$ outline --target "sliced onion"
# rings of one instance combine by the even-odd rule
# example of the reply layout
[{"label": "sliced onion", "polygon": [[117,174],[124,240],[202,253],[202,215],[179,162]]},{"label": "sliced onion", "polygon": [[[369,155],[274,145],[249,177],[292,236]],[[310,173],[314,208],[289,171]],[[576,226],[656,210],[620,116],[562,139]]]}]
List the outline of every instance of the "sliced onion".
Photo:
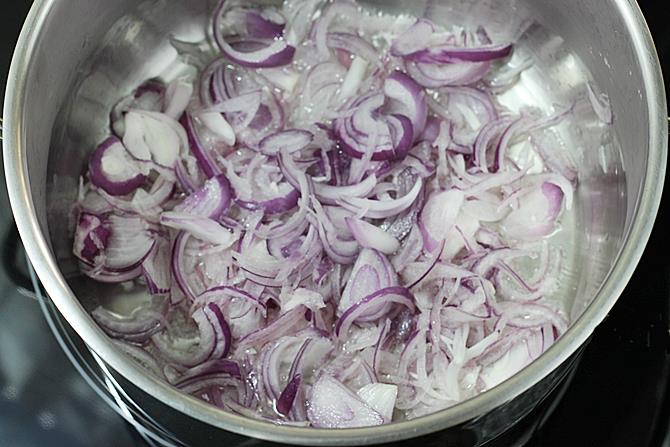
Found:
[{"label": "sliced onion", "polygon": [[503,231],[510,237],[517,240],[535,240],[546,236],[556,231],[556,222],[562,209],[564,194],[561,188],[552,183],[544,182],[526,193],[518,197],[519,206],[511,212],[502,222]]},{"label": "sliced onion", "polygon": [[226,144],[230,146],[234,146],[236,141],[236,137],[234,129],[232,127],[220,112],[214,111],[204,112],[199,114],[199,118],[208,129],[220,138]]},{"label": "sliced onion", "polygon": [[391,46],[391,54],[400,57],[412,55],[426,48],[432,43],[436,29],[435,25],[430,21],[420,17],[415,23],[404,32],[399,35],[393,42]]},{"label": "sliced onion", "polygon": [[187,231],[193,236],[203,241],[211,243],[226,248],[231,246],[238,239],[230,230],[213,220],[206,217],[192,215],[181,212],[163,212],[160,217],[160,223],[165,226],[173,229]]},{"label": "sliced onion", "polygon": [[335,332],[338,337],[346,335],[352,324],[362,316],[374,309],[387,304],[394,303],[402,304],[411,310],[415,308],[412,295],[407,288],[396,286],[381,289],[367,296],[350,307],[340,316],[335,327]]},{"label": "sliced onion", "polygon": [[187,134],[189,147],[191,152],[197,161],[199,166],[208,179],[215,176],[220,175],[222,171],[213,159],[211,155],[208,151],[202,144],[198,134],[192,117],[189,113],[185,113],[181,120],[181,122]]},{"label": "sliced onion", "polygon": [[131,109],[159,112],[163,110],[164,106],[165,86],[161,82],[154,80],[148,80],[137,88],[133,93],[120,100],[114,107],[110,115],[113,133],[122,139],[125,132],[124,116]]},{"label": "sliced onion", "polygon": [[184,112],[188,106],[194,90],[193,85],[190,83],[179,80],[176,80],[168,84],[165,94],[165,100],[164,113],[168,116],[175,120],[178,120]]},{"label": "sliced onion", "polygon": [[426,202],[421,214],[421,227],[424,238],[424,249],[429,252],[433,252],[439,245],[441,241],[446,239],[449,232],[453,226],[459,214],[465,198],[464,192],[455,189],[445,191],[432,193]]},{"label": "sliced onion", "polygon": [[147,287],[152,294],[165,294],[170,292],[171,288],[170,259],[171,248],[167,238],[158,236],[155,240],[155,244],[147,256],[142,263],[142,271]]},{"label": "sliced onion", "polygon": [[293,407],[295,399],[300,387],[301,379],[301,374],[295,374],[286,386],[279,397],[276,404],[278,412],[284,416],[288,415]]},{"label": "sliced onion", "polygon": [[386,254],[391,254],[397,251],[400,245],[397,239],[378,227],[359,219],[349,218],[345,218],[346,224],[356,240],[362,247],[374,249]]},{"label": "sliced onion", "polygon": [[271,155],[275,155],[282,151],[286,153],[290,153],[300,151],[309,145],[312,141],[314,137],[312,133],[308,131],[300,129],[291,129],[275,133],[262,139],[259,144],[259,148],[264,154]]},{"label": "sliced onion", "polygon": [[255,11],[250,11],[246,13],[246,27],[248,35],[252,37],[268,39],[280,38],[283,34],[285,24],[273,21],[263,16],[262,14]]},{"label": "sliced onion", "polygon": [[355,198],[342,199],[342,205],[357,212],[361,212],[364,217],[373,218],[384,218],[395,215],[409,208],[414,202],[420,194],[423,184],[421,178],[418,178],[411,190],[404,196],[400,198],[391,200],[375,200]]},{"label": "sliced onion", "polygon": [[107,218],[110,233],[104,253],[105,259],[104,263],[107,268],[117,270],[132,269],[136,267],[144,260],[151,250],[155,241],[149,232],[148,224],[143,219],[133,216],[122,216],[112,215]]},{"label": "sliced onion", "polygon": [[217,344],[217,333],[210,320],[202,309],[198,309],[193,313],[192,318],[196,324],[198,329],[198,338],[191,343],[186,342],[186,348],[177,348],[178,344],[185,344],[185,341],[179,339],[163,333],[159,333],[152,336],[152,341],[161,353],[169,362],[187,366],[193,366],[201,364],[210,358],[215,351]]},{"label": "sliced onion", "polygon": [[213,26],[213,34],[217,45],[224,55],[232,61],[242,66],[252,68],[262,68],[275,67],[285,65],[291,62],[295,53],[295,47],[288,44],[282,39],[269,40],[269,43],[259,49],[248,51],[239,51],[235,49],[227,42],[222,33],[221,21],[226,3],[226,0],[222,0],[214,13]]},{"label": "sliced onion", "polygon": [[110,137],[98,146],[91,156],[89,163],[89,176],[91,183],[101,188],[109,194],[116,196],[122,196],[131,193],[144,184],[146,177],[141,171],[141,169],[128,153],[121,141],[114,137]]},{"label": "sliced onion", "polygon": [[412,122],[414,135],[418,135],[422,133],[426,125],[428,109],[425,97],[425,93],[419,85],[407,75],[399,71],[395,71],[390,76],[386,78],[384,85],[384,92],[386,96],[395,100],[402,104],[407,113],[406,114]]},{"label": "sliced onion", "polygon": [[231,286],[221,285],[223,286],[216,286],[205,291],[198,296],[196,301],[206,303],[221,297],[227,297],[227,299],[236,299],[248,302],[265,314],[267,310],[266,306],[258,297],[254,296],[248,292],[239,288]]},{"label": "sliced onion", "polygon": [[420,62],[435,64],[437,63],[472,62],[487,62],[507,57],[511,54],[513,47],[511,44],[499,44],[495,45],[490,45],[468,48],[451,46],[447,45],[435,47],[417,52],[408,56],[413,60]]},{"label": "sliced onion", "polygon": [[206,182],[202,188],[190,195],[180,204],[174,208],[174,211],[197,216],[201,216],[217,220],[227,210],[230,205],[231,199],[231,190],[230,183],[224,175],[217,175]]},{"label": "sliced onion", "polygon": [[408,74],[420,85],[427,88],[437,88],[447,86],[465,86],[472,85],[484,78],[489,72],[490,68],[490,64],[486,62],[465,62],[436,65],[412,61],[406,63],[406,69]]},{"label": "sliced onion", "polygon": [[110,336],[132,342],[141,343],[145,342],[155,333],[160,330],[165,320],[164,315],[157,310],[153,310],[145,308],[136,309],[131,316],[124,317],[109,311],[103,307],[99,306],[90,313],[95,320]]},{"label": "sliced onion", "polygon": [[299,306],[283,314],[266,327],[258,330],[241,339],[238,344],[237,349],[242,350],[254,346],[263,345],[269,341],[285,335],[305,326],[306,320],[304,319],[305,307]]},{"label": "sliced onion", "polygon": [[140,160],[152,160],[161,166],[170,168],[174,166],[179,155],[183,140],[183,136],[180,132],[181,127],[173,119],[166,115],[158,113],[138,110],[130,110],[125,117],[125,131],[123,139],[124,146],[134,157]]},{"label": "sliced onion", "polygon": [[384,417],[385,424],[391,421],[395,405],[398,389],[396,385],[380,383],[373,383],[365,386],[358,390],[357,394],[366,404]]},{"label": "sliced onion", "polygon": [[380,65],[378,53],[374,46],[359,36],[351,33],[337,32],[332,32],[327,34],[327,43],[328,47],[342,50],[355,55],[369,62]]},{"label": "sliced onion", "polygon": [[108,244],[111,233],[108,223],[105,222],[102,217],[87,213],[80,213],[75,234],[73,251],[76,257],[86,264],[93,266],[98,266],[103,265],[105,261],[105,257],[104,253]]},{"label": "sliced onion", "polygon": [[313,386],[307,404],[307,415],[313,426],[321,428],[349,428],[380,425],[384,423],[384,417],[367,405],[355,394],[335,379],[327,375],[323,375]]}]

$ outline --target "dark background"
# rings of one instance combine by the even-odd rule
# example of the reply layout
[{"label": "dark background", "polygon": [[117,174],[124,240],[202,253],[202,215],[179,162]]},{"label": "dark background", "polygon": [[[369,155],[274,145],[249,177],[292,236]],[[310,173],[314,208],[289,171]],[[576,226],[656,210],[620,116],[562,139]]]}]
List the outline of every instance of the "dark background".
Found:
[{"label": "dark background", "polygon": [[[670,203],[666,192],[650,242],[631,282],[607,319],[596,331],[569,388],[547,421],[527,445],[531,447],[598,446],[653,447],[670,445],[670,400],[668,394],[670,331],[670,260],[668,256],[667,230],[669,226]],[[32,334],[24,334],[19,352],[27,359],[45,359],[40,371],[18,399],[9,385],[6,364],[17,363],[12,359],[8,360],[6,350],[0,357],[0,446],[81,446],[94,444],[98,447],[134,445],[138,441],[117,415],[105,407],[78,377],[52,340],[26,340]],[[36,337],[50,337],[35,303],[7,288],[5,275],[0,271],[0,325],[7,335],[31,323],[39,333]],[[0,18],[0,86],[4,86],[12,52],[30,2],[5,0]],[[655,0],[639,0],[653,35],[665,74],[670,73],[670,29],[667,25],[666,2]],[[3,177],[0,189],[0,216],[4,222],[1,230],[5,232],[10,222]],[[32,306],[32,322],[12,321],[12,316]],[[47,396],[50,389],[60,389],[56,396]],[[0,326],[0,353],[3,347],[3,332]]]}]

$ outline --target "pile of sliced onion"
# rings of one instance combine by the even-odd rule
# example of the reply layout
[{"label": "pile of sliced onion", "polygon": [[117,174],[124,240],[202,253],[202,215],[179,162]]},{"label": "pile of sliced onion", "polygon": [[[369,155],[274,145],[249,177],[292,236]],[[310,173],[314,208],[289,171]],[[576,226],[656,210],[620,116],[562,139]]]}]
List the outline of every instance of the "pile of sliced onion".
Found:
[{"label": "pile of sliced onion", "polygon": [[542,354],[569,327],[564,308],[551,299],[559,280],[561,253],[546,241],[560,229],[561,216],[572,206],[577,170],[567,157],[544,158],[561,147],[541,147],[540,132],[566,118],[570,112],[544,115],[527,108],[519,116],[501,105],[488,79],[507,68],[514,42],[492,42],[484,29],[445,28],[426,19],[411,20],[367,12],[347,0],[326,3],[286,1],[282,8],[254,6],[251,2],[220,2],[211,21],[217,57],[194,78],[184,77],[168,83],[150,80],[122,100],[111,113],[110,136],[94,150],[80,188],[73,250],[83,273],[100,282],[144,284],[152,299],[127,316],[99,307],[92,316],[133,358],[173,385],[225,410],[280,423],[332,428],[359,427],[418,417],[453,405],[500,384]]}]

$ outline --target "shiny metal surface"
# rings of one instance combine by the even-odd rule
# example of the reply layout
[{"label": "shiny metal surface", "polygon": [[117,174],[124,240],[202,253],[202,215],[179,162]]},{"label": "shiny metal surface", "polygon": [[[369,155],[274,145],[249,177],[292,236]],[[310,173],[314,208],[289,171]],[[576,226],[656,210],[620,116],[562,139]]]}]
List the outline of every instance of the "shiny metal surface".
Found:
[{"label": "shiny metal surface", "polygon": [[[26,249],[42,282],[63,315],[89,346],[125,380],[146,395],[147,406],[159,413],[169,407],[193,419],[193,429],[204,430],[213,438],[219,429],[276,441],[306,444],[369,444],[409,438],[449,427],[474,433],[471,437],[454,437],[454,445],[477,445],[522,415],[556,383],[565,364],[607,314],[624,287],[640,257],[656,215],[666,164],[667,131],[665,94],[656,53],[640,11],[633,0],[604,0],[598,3],[563,0],[523,0],[368,1],[368,5],[392,12],[409,12],[447,23],[485,23],[495,38],[519,37],[516,57],[532,57],[536,64],[504,98],[511,107],[529,103],[546,109],[555,104],[577,103],[575,115],[558,129],[564,146],[579,162],[581,180],[575,206],[555,240],[566,252],[558,298],[568,306],[575,321],[568,332],[537,361],[496,388],[454,407],[413,421],[381,427],[331,431],[277,426],[228,414],[157,381],[116,350],[85,311],[101,301],[133,301],[137,295],[80,278],[70,252],[69,209],[88,153],[105,134],[109,108],[144,78],[159,76],[169,79],[184,69],[167,41],[170,35],[193,42],[205,37],[206,16],[213,2],[205,0],[119,0],[107,3],[101,0],[35,1],[20,39],[11,70],[4,111],[5,125],[4,157],[11,202]],[[587,82],[609,96],[616,121],[610,130],[600,125],[585,99]]]}]

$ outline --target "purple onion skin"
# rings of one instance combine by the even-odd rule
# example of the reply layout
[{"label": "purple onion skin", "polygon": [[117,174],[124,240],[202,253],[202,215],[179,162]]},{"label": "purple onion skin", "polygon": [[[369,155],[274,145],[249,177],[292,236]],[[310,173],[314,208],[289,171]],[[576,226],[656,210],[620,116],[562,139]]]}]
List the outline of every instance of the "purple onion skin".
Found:
[{"label": "purple onion skin", "polygon": [[301,381],[301,374],[296,374],[290,381],[282,392],[277,401],[276,406],[278,412],[285,416],[288,416],[294,404],[295,399],[300,387]]},{"label": "purple onion skin", "polygon": [[282,37],[285,26],[282,24],[275,23],[262,17],[262,15],[254,11],[251,11],[246,14],[246,22],[247,34],[252,37],[258,38],[273,39]]},{"label": "purple onion skin", "polygon": [[122,144],[118,137],[112,136],[99,145],[92,154],[89,163],[89,178],[92,184],[101,188],[110,195],[117,196],[122,196],[133,193],[138,188],[144,184],[146,180],[146,176],[142,174],[138,174],[132,178],[122,181],[115,181],[110,179],[103,170],[102,164],[102,160],[106,151],[116,144]]},{"label": "purple onion skin", "polygon": [[285,197],[279,197],[260,202],[237,200],[234,202],[239,206],[250,211],[264,210],[267,215],[279,214],[291,210],[297,206],[300,196],[300,192],[293,188]]}]

